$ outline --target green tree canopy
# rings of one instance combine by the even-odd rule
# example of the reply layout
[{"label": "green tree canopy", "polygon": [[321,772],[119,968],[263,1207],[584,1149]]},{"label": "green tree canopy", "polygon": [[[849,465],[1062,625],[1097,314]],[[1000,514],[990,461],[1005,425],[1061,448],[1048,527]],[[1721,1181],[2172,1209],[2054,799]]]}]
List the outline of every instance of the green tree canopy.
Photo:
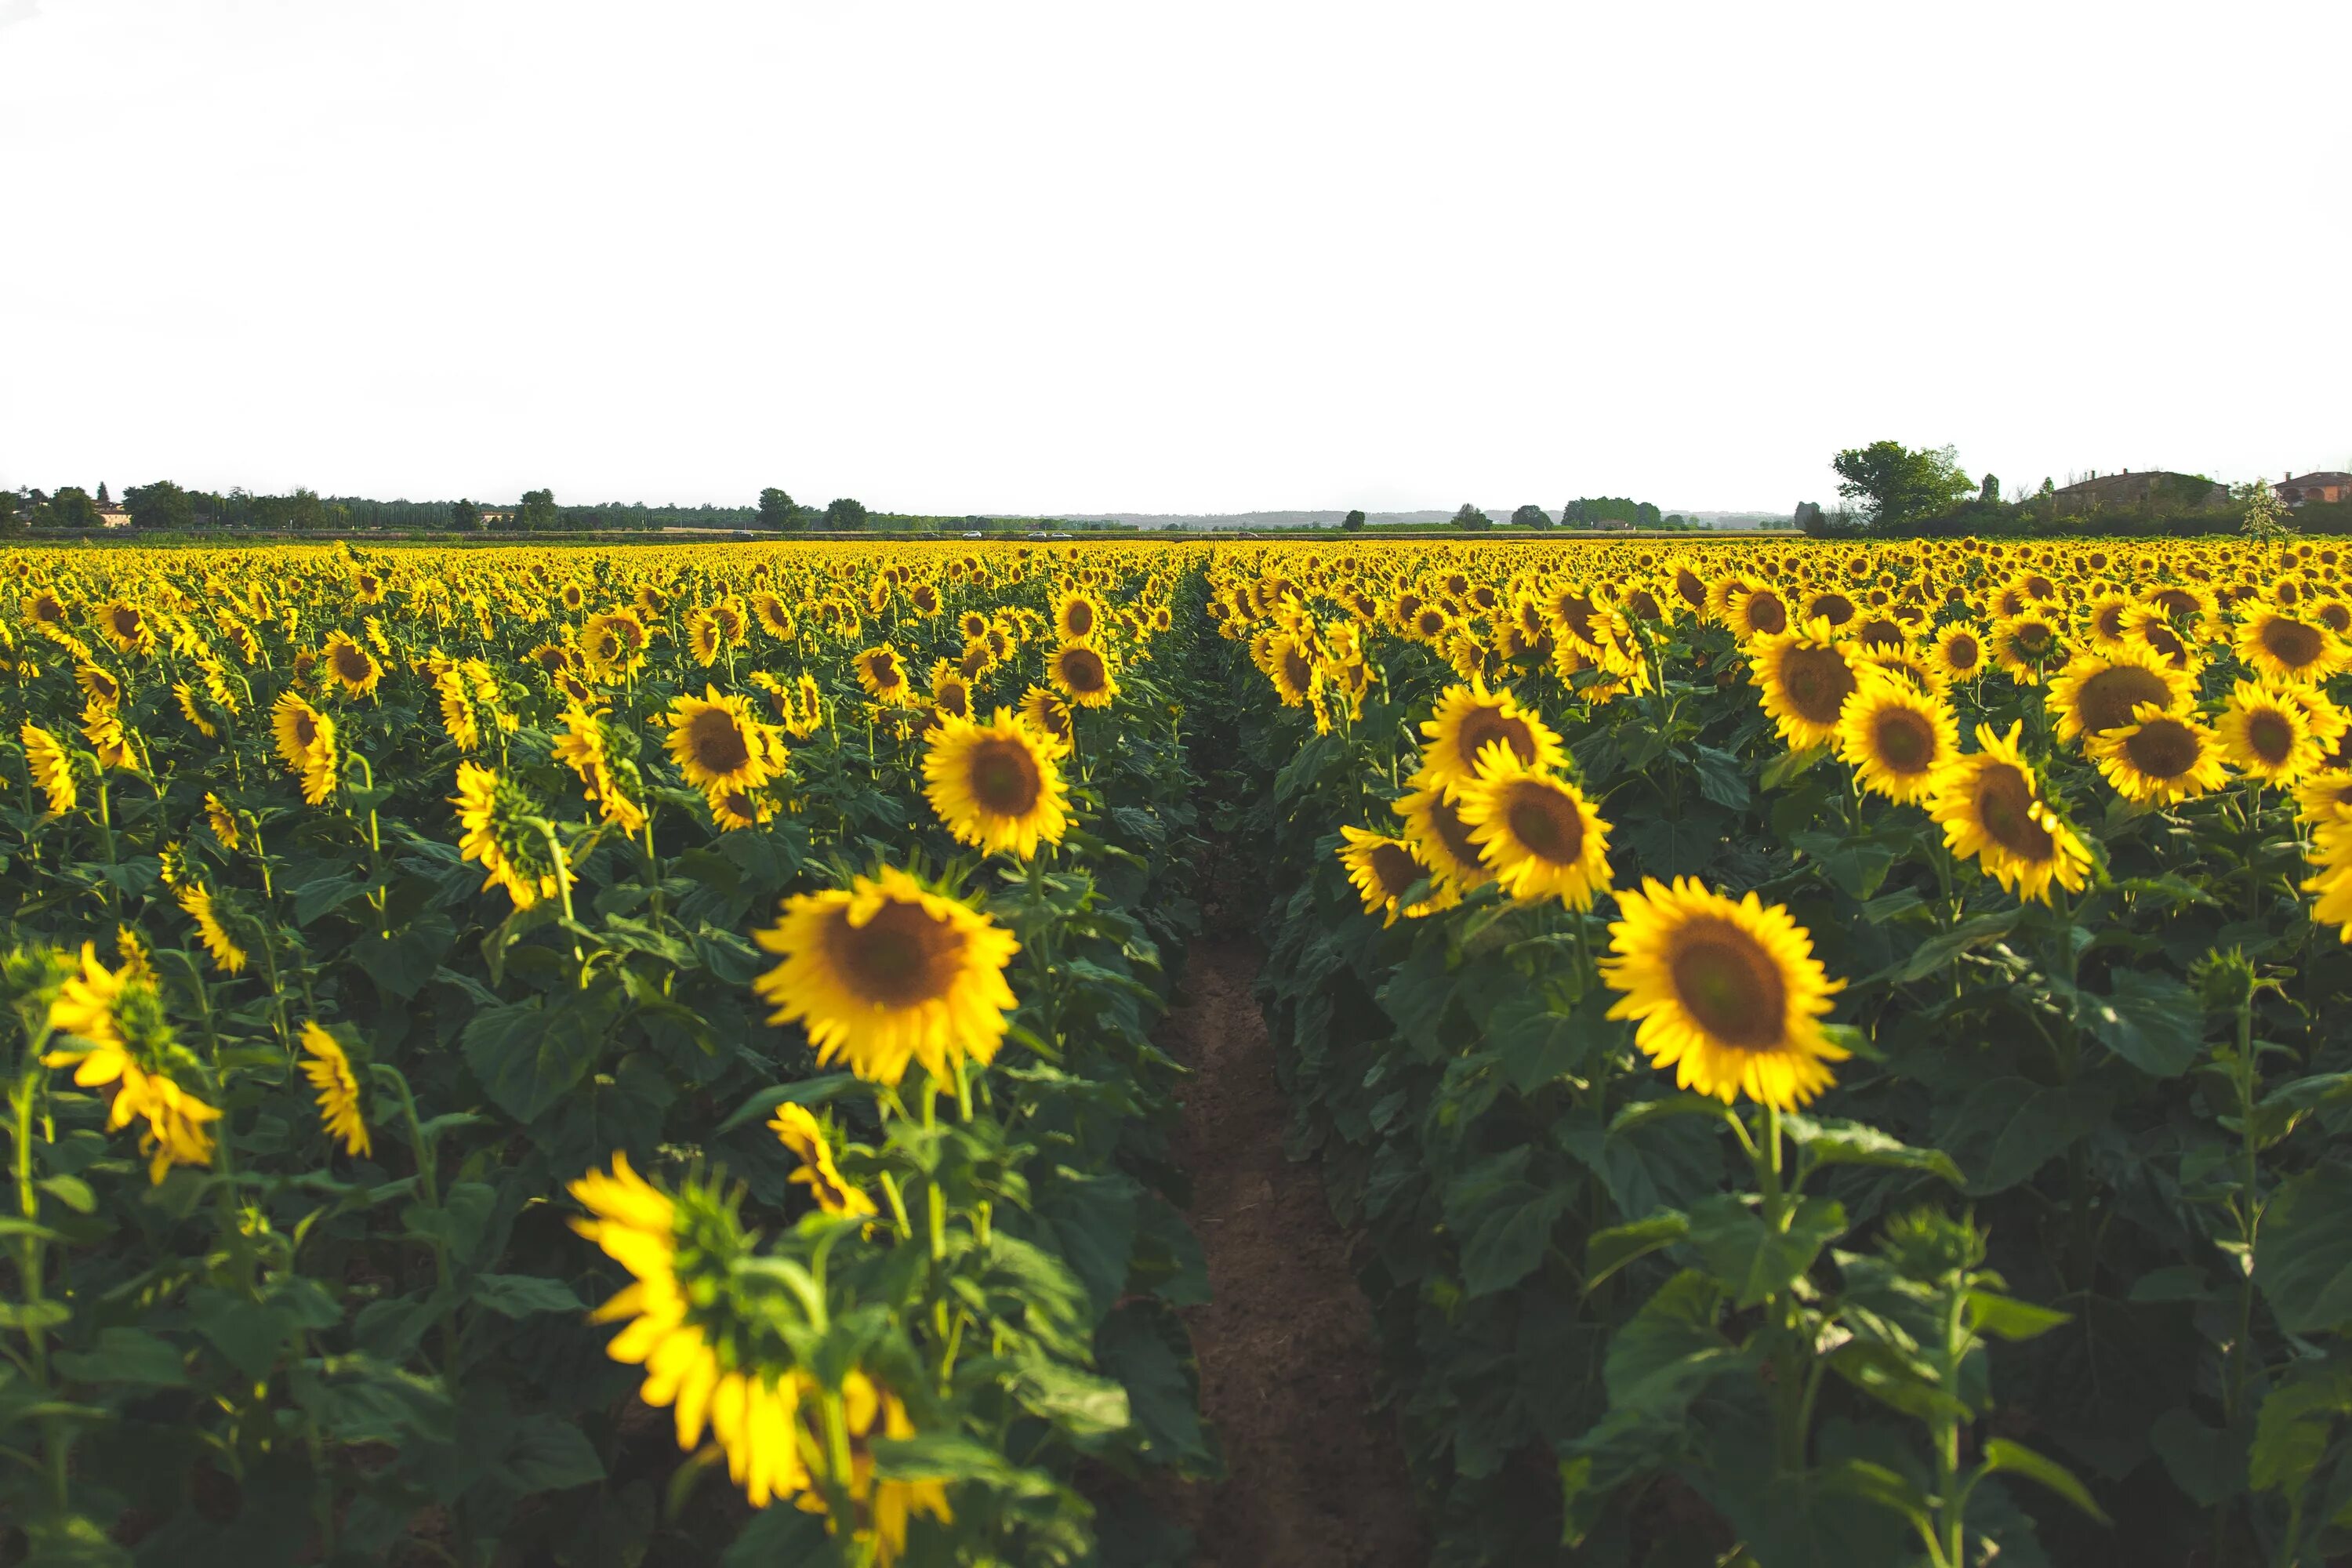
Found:
[{"label": "green tree canopy", "polygon": [[1958,467],[1955,448],[1910,449],[1893,440],[1881,440],[1862,447],[1841,450],[1831,464],[1840,478],[1839,493],[1858,504],[1870,525],[1883,530],[1945,513],[1969,497],[1975,483]]},{"label": "green tree canopy", "polygon": [[1452,519],[1452,525],[1466,531],[1488,530],[1493,527],[1492,520],[1483,511],[1471,503],[1465,502]]},{"label": "green tree canopy", "polygon": [[551,489],[541,489],[524,492],[521,496],[517,523],[520,528],[528,531],[551,531],[562,527],[562,520]]},{"label": "green tree canopy", "polygon": [[853,498],[835,498],[828,504],[824,515],[825,527],[831,530],[846,531],[863,530],[868,525],[869,514],[864,504]]},{"label": "green tree canopy", "polygon": [[791,526],[796,508],[792,497],[780,487],[769,487],[761,490],[758,500],[758,523],[763,529],[782,530]]},{"label": "green tree canopy", "polygon": [[1348,531],[1360,531],[1365,528],[1367,520],[1365,511],[1360,510],[1350,510],[1343,520],[1342,528]]},{"label": "green tree canopy", "polygon": [[1539,506],[1531,503],[1521,505],[1515,509],[1510,519],[1512,525],[1539,529],[1550,526],[1549,515]]},{"label": "green tree canopy", "polygon": [[450,506],[450,524],[457,531],[481,531],[485,527],[481,509],[467,499],[460,499]]},{"label": "green tree canopy", "polygon": [[188,493],[171,480],[159,480],[148,485],[131,487],[124,492],[123,502],[134,526],[142,530],[187,530],[194,525],[194,507]]},{"label": "green tree canopy", "polygon": [[36,521],[50,528],[84,530],[100,527],[97,507],[88,493],[78,487],[61,487],[40,510]]}]

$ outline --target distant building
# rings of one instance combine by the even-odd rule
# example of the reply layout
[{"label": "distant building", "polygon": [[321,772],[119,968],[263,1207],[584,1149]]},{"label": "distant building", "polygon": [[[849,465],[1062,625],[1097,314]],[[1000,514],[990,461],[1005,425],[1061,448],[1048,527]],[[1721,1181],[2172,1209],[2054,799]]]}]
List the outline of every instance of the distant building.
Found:
[{"label": "distant building", "polygon": [[2316,471],[2298,476],[2288,474],[2273,489],[2279,500],[2291,509],[2311,502],[2334,503],[2352,499],[2352,473],[2338,471]]},{"label": "distant building", "polygon": [[127,529],[132,527],[132,521],[128,511],[119,503],[110,502],[97,508],[97,516],[100,526],[110,529]]},{"label": "distant building", "polygon": [[2088,509],[2156,503],[2193,508],[2219,508],[2229,501],[2227,487],[2200,476],[2160,470],[2132,471],[2127,468],[2116,474],[2095,475],[2055,490],[2058,500]]}]

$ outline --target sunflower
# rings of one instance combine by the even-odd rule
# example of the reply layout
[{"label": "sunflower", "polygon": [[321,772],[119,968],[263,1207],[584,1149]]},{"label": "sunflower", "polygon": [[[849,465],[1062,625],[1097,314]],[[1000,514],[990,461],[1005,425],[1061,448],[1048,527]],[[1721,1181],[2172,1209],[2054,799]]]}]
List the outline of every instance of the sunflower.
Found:
[{"label": "sunflower", "polygon": [[526,909],[561,891],[552,849],[544,832],[531,819],[539,815],[538,805],[512,780],[479,763],[461,761],[457,771],[457,795],[450,799],[457,808],[462,831],[458,846],[462,859],[480,862],[487,875],[483,891],[493,886],[505,888],[517,909]]},{"label": "sunflower", "polygon": [[893,646],[885,644],[868,648],[857,655],[854,663],[858,682],[876,702],[887,705],[910,704],[914,700],[904,660]]},{"label": "sunflower", "polygon": [[1008,852],[1024,860],[1034,857],[1039,842],[1058,845],[1067,828],[1066,796],[1056,762],[1067,750],[1057,739],[1039,731],[1002,708],[987,726],[949,714],[931,733],[923,765],[927,799],[958,842],[978,847],[987,853]]},{"label": "sunflower", "polygon": [[74,674],[76,682],[89,702],[110,708],[119,705],[123,693],[121,682],[110,672],[96,664],[84,660],[76,664]]},{"label": "sunflower", "polygon": [[755,934],[758,945],[785,961],[753,982],[753,990],[776,1006],[771,1023],[802,1022],[822,1065],[843,1059],[860,1079],[896,1085],[917,1059],[938,1080],[966,1055],[985,1064],[995,1054],[1016,1001],[1003,973],[1020,944],[987,916],[926,889],[904,871],[886,868],[873,877],[857,877],[851,888],[796,896],[784,903],[778,924]]},{"label": "sunflower", "polygon": [[836,1166],[832,1148],[819,1121],[803,1105],[787,1102],[780,1106],[767,1125],[802,1164],[788,1181],[808,1186],[822,1211],[830,1215],[874,1215],[878,1210],[867,1194],[844,1179]]},{"label": "sunflower", "polygon": [[1992,661],[2020,685],[2038,685],[2063,653],[2063,634],[2055,616],[2039,608],[2030,608],[1995,621],[1986,643]]},{"label": "sunflower", "polygon": [[2238,772],[2268,784],[2286,785],[2320,768],[2326,753],[2323,741],[2312,727],[2309,706],[2297,689],[2241,679],[2213,727],[2224,756]]},{"label": "sunflower", "polygon": [[564,732],[555,738],[551,749],[553,759],[571,766],[583,783],[585,799],[599,805],[601,816],[632,837],[645,828],[647,815],[624,784],[623,777],[641,784],[634,763],[614,759],[610,737],[600,720],[575,703],[566,710]]},{"label": "sunflower", "polygon": [[47,1019],[49,1030],[84,1042],[45,1053],[41,1064],[51,1068],[73,1066],[75,1084],[87,1088],[117,1085],[105,1126],[116,1131],[142,1117],[148,1121],[140,1142],[150,1157],[150,1184],[160,1184],[173,1164],[209,1165],[215,1149],[208,1127],[222,1112],[184,1089],[168,1069],[173,1054],[186,1059],[185,1050],[177,1047],[143,954],[125,938],[124,963],[110,971],[97,958],[94,943],[83,943],[79,973],[68,975],[52,1001]]},{"label": "sunflower", "polygon": [[272,731],[277,752],[282,763],[290,771],[301,774],[318,752],[333,749],[333,722],[296,692],[282,693],[272,709]]},{"label": "sunflower", "polygon": [[2270,608],[2259,608],[2241,621],[2233,645],[2239,658],[2255,672],[2274,681],[2320,681],[2344,668],[2347,658],[2347,645],[2324,624],[2303,620]]},{"label": "sunflower", "polygon": [[1559,768],[1567,755],[1560,739],[1533,710],[1523,708],[1507,687],[1489,690],[1482,679],[1449,687],[1437,698],[1432,718],[1423,723],[1422,773],[1454,800],[1476,776],[1481,754],[1490,744],[1505,743],[1517,763],[1533,771],[1549,772]]},{"label": "sunflower", "polygon": [[1054,629],[1058,639],[1065,642],[1087,640],[1096,635],[1105,618],[1103,604],[1092,595],[1081,591],[1063,594],[1056,600],[1054,612]]},{"label": "sunflower", "polygon": [[1055,691],[1045,686],[1032,686],[1024,696],[1019,706],[1020,716],[1036,731],[1066,742],[1072,738],[1072,721],[1069,708]]},{"label": "sunflower", "polygon": [[215,793],[207,793],[204,803],[207,824],[216,841],[225,848],[233,852],[241,847],[242,833],[233,813]]},{"label": "sunflower", "polygon": [[57,736],[39,726],[26,721],[19,731],[32,784],[45,794],[51,815],[61,815],[75,808],[79,799],[71,757]]},{"label": "sunflower", "polygon": [[1569,909],[1589,910],[1596,890],[1609,886],[1608,826],[1575,785],[1520,762],[1507,741],[1496,740],[1482,751],[1476,776],[1461,790],[1459,815],[1481,857],[1504,891],[1517,902],[1532,903],[1556,898]]},{"label": "sunflower", "polygon": [[2110,784],[2127,798],[2143,805],[2169,805],[2218,789],[2226,782],[2226,768],[2213,731],[2193,717],[2174,714],[2152,701],[2136,709],[2131,724],[2091,737],[2085,750]]},{"label": "sunflower", "polygon": [[1398,918],[1422,918],[1459,903],[1459,894],[1450,882],[1433,881],[1427,897],[1408,906],[1402,901],[1415,885],[1432,879],[1432,875],[1403,839],[1342,825],[1339,857],[1360,895],[1366,914],[1384,914],[1383,927],[1393,925]]},{"label": "sunflower", "polygon": [[1982,636],[1974,626],[1966,623],[1955,623],[1945,627],[1937,635],[1932,658],[1935,666],[1951,679],[1969,679],[1981,674],[1987,663],[1987,651]]},{"label": "sunflower", "polygon": [[707,684],[705,698],[680,696],[673,700],[666,717],[670,729],[667,751],[689,784],[705,791],[753,789],[781,771],[784,755],[781,741],[753,715],[749,700],[739,694],[721,694]]},{"label": "sunflower", "polygon": [[790,611],[777,595],[771,592],[761,591],[751,596],[753,617],[762,628],[778,640],[795,641],[798,635],[797,625]]},{"label": "sunflower", "polygon": [[1391,809],[1405,824],[1403,835],[1416,858],[1428,868],[1433,878],[1458,896],[1495,880],[1454,803],[1425,767],[1412,779],[1412,791],[1391,804]]},{"label": "sunflower", "polygon": [[942,658],[935,661],[931,673],[931,694],[933,707],[943,715],[961,719],[971,718],[971,700],[970,684],[954,662]]},{"label": "sunflower", "polygon": [[1836,734],[1836,748],[1864,788],[1899,803],[1916,803],[1927,796],[1938,770],[1958,754],[1958,724],[1949,708],[1940,700],[1895,679],[1875,673],[1862,681],[1854,696],[1847,701]]},{"label": "sunflower", "polygon": [[199,706],[192,684],[184,680],[173,683],[172,690],[185,720],[208,740],[218,739],[219,730]]},{"label": "sunflower", "polygon": [[101,768],[138,772],[139,759],[120,710],[92,702],[85,704],[81,726],[82,731]]},{"label": "sunflower", "polygon": [[1265,667],[1284,706],[1294,708],[1305,706],[1319,693],[1323,681],[1323,672],[1307,642],[1286,636],[1272,637],[1266,647]]},{"label": "sunflower", "polygon": [[1762,584],[1744,584],[1742,592],[1727,601],[1723,616],[1737,638],[1744,642],[1760,637],[1780,635],[1788,631],[1791,616],[1788,604],[1777,589]]},{"label": "sunflower", "polygon": [[649,635],[636,610],[624,607],[589,616],[578,634],[577,644],[582,659],[592,678],[606,681],[619,680],[635,674],[643,667]]},{"label": "sunflower", "polygon": [[775,817],[777,808],[775,801],[764,791],[715,788],[706,793],[706,799],[715,825],[724,833],[766,825]]},{"label": "sunflower", "polygon": [[348,697],[369,696],[376,690],[383,678],[383,668],[373,654],[342,631],[332,633],[320,658],[330,678]]},{"label": "sunflower", "polygon": [[2135,710],[2150,702],[2168,712],[2187,709],[2194,696],[2194,682],[2142,643],[2120,643],[2092,647],[2074,654],[2051,680],[2043,703],[2055,719],[2054,732],[2059,743],[2066,744],[2132,723]]},{"label": "sunflower", "polygon": [[2021,898],[2050,901],[2053,880],[2072,891],[2085,886],[2091,858],[2079,839],[2044,801],[2036,777],[2019,748],[2021,721],[2013,722],[2005,737],[1996,735],[1990,724],[1977,728],[1979,751],[1955,758],[1936,778],[1930,795],[1929,813],[1943,826],[1948,848],[1958,858],[1978,859],[1984,871]]},{"label": "sunflower", "polygon": [[1089,643],[1066,642],[1057,647],[1047,661],[1047,673],[1054,687],[1073,705],[1097,709],[1108,707],[1118,693],[1115,669],[1104,650]]},{"label": "sunflower", "polygon": [[1833,738],[1847,699],[1856,690],[1857,679],[1846,642],[1832,639],[1830,627],[1818,618],[1795,630],[1752,639],[1750,662],[1762,694],[1762,706],[1791,749],[1801,751],[1825,743]]},{"label": "sunflower", "polygon": [[708,668],[717,661],[724,643],[724,636],[717,617],[709,609],[698,608],[688,614],[684,622],[687,650],[700,667]]},{"label": "sunflower", "polygon": [[194,921],[199,941],[219,968],[231,974],[241,973],[249,961],[247,952],[225,928],[220,918],[226,904],[216,901],[216,896],[200,883],[191,883],[178,889],[175,900]]},{"label": "sunflower", "polygon": [[1668,887],[1646,878],[1642,889],[1617,893],[1622,919],[1611,925],[1612,956],[1600,966],[1603,981],[1622,994],[1607,1016],[1640,1020],[1635,1042],[1656,1068],[1675,1067],[1678,1087],[1733,1103],[1739,1094],[1784,1110],[1805,1105],[1835,1081],[1830,1066],[1851,1054],[1828,1040],[1820,1022],[1843,981],[1832,982],[1812,954],[1809,933],[1780,906],[1765,907],[1752,890],[1738,903],[1685,877]]},{"label": "sunflower", "polygon": [[360,1086],[341,1042],[314,1021],[304,1023],[299,1044],[312,1059],[302,1064],[304,1073],[316,1091],[322,1125],[330,1137],[341,1140],[349,1155],[364,1158],[372,1154],[372,1141],[360,1110]]},{"label": "sunflower", "polygon": [[105,639],[121,652],[143,656],[153,653],[156,642],[152,621],[142,610],[121,598],[101,605],[94,617],[99,629]]}]

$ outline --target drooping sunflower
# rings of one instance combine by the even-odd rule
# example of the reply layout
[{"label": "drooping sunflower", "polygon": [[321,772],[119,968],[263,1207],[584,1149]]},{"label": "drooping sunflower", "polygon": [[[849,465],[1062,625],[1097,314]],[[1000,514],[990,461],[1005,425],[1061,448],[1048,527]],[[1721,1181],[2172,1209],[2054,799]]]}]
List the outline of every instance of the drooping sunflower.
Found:
[{"label": "drooping sunflower", "polygon": [[1958,858],[1976,858],[1985,872],[2021,898],[2050,901],[2052,883],[2079,891],[2087,880],[2091,858],[2078,837],[2043,800],[2037,777],[2019,748],[2022,721],[2014,721],[2005,736],[1997,735],[1989,724],[1978,727],[1979,751],[1955,758],[1936,779],[1930,795],[1929,813],[1943,826],[1948,848]]},{"label": "drooping sunflower", "polygon": [[667,752],[690,784],[706,792],[755,788],[782,770],[784,748],[771,730],[753,714],[749,700],[737,693],[721,694],[708,684],[703,699],[682,695],[672,701],[667,715],[669,731]]},{"label": "drooping sunflower", "polygon": [[1455,804],[1424,767],[1412,781],[1412,792],[1391,803],[1391,809],[1404,823],[1404,836],[1416,858],[1430,868],[1431,875],[1459,896],[1495,880]]},{"label": "drooping sunflower", "polygon": [[1270,637],[1265,651],[1265,667],[1285,707],[1301,708],[1320,694],[1324,673],[1308,643],[1299,638],[1279,635]]},{"label": "drooping sunflower", "polygon": [[2192,679],[2142,644],[2120,642],[2086,648],[2074,655],[2051,680],[2043,702],[2053,717],[2055,737],[2062,745],[2131,724],[2135,710],[2151,702],[2169,712],[2185,710],[2195,696]]},{"label": "drooping sunflower", "polygon": [[1534,903],[1555,898],[1570,909],[1589,910],[1596,892],[1609,885],[1608,826],[1576,785],[1520,762],[1507,741],[1496,740],[1483,749],[1476,776],[1460,791],[1460,817],[1503,890],[1517,903]]},{"label": "drooping sunflower", "polygon": [[2242,773],[2273,785],[2288,785],[2320,768],[2326,754],[2325,743],[2312,727],[2310,706],[2303,692],[2265,682],[2239,680],[2213,728],[2225,759]]},{"label": "drooping sunflower", "polygon": [[213,893],[201,883],[192,882],[177,889],[175,900],[194,923],[199,941],[219,969],[231,974],[241,973],[250,960],[247,953],[223,924],[221,917],[224,911]]},{"label": "drooping sunflower", "polygon": [[340,630],[331,636],[321,654],[320,663],[334,684],[349,697],[366,697],[377,689],[384,671],[373,652]]},{"label": "drooping sunflower", "polygon": [[342,1043],[315,1021],[306,1022],[300,1033],[300,1045],[311,1059],[301,1064],[304,1073],[315,1090],[322,1125],[331,1138],[341,1140],[348,1155],[365,1158],[372,1154],[372,1140],[361,1110],[359,1083]]},{"label": "drooping sunflower", "polygon": [[802,1164],[787,1180],[808,1187],[822,1212],[835,1215],[874,1215],[877,1207],[866,1194],[843,1177],[836,1165],[833,1150],[822,1125],[805,1106],[789,1102],[780,1105],[767,1125]]},{"label": "drooping sunflower", "polygon": [[574,703],[566,711],[564,731],[556,737],[551,749],[554,759],[571,766],[583,784],[585,799],[599,805],[601,816],[632,837],[644,829],[646,819],[646,810],[632,795],[631,784],[641,785],[635,764],[616,757],[602,720]]},{"label": "drooping sunflower", "polygon": [[1490,744],[1504,742],[1520,765],[1547,773],[1559,767],[1567,754],[1561,741],[1535,712],[1521,706],[1509,688],[1488,689],[1482,679],[1449,687],[1438,697],[1431,718],[1423,723],[1422,772],[1453,800],[1475,778],[1481,754]]},{"label": "drooping sunflower", "polygon": [[1020,716],[1034,730],[1066,742],[1072,737],[1072,721],[1069,708],[1053,689],[1043,686],[1032,686],[1024,694],[1019,706]]},{"label": "drooping sunflower", "polygon": [[715,825],[723,832],[732,832],[764,825],[774,818],[777,809],[776,803],[765,790],[721,789],[707,791],[706,799]]},{"label": "drooping sunflower", "polygon": [[856,678],[860,685],[877,703],[884,705],[904,705],[914,701],[913,690],[903,658],[892,645],[883,644],[866,649],[858,654],[854,661]]},{"label": "drooping sunflower", "polygon": [[1897,679],[1876,674],[1865,679],[1846,704],[1835,736],[1838,753],[1852,766],[1864,787],[1892,800],[1908,804],[1923,800],[1932,789],[1937,772],[1958,754],[1958,724],[1949,708],[1940,700]]},{"label": "drooping sunflower", "polygon": [[241,847],[242,831],[233,813],[215,793],[207,793],[205,803],[207,825],[215,840],[225,848],[233,852]]},{"label": "drooping sunflower", "polygon": [[61,815],[75,808],[79,799],[71,757],[57,736],[39,726],[26,721],[19,730],[31,783],[44,793],[51,815]]},{"label": "drooping sunflower", "polygon": [[1067,827],[1066,792],[1056,762],[1067,752],[1062,742],[1000,708],[987,726],[949,714],[931,732],[923,765],[927,799],[957,840],[991,853],[1006,852],[1024,860],[1034,857],[1039,843],[1059,844]]},{"label": "drooping sunflower", "polygon": [[[1382,914],[1384,926],[1392,926],[1398,918],[1422,918],[1458,904],[1460,894],[1450,882],[1435,880],[1403,839],[1342,825],[1339,856],[1368,914]],[[1409,905],[1402,901],[1413,887],[1429,879],[1429,896]]]},{"label": "drooping sunflower", "polygon": [[2318,682],[2346,668],[2347,645],[2323,623],[2304,620],[2270,607],[2259,607],[2244,616],[2237,629],[2233,646],[2240,659],[2259,674],[2274,681]]},{"label": "drooping sunflower", "polygon": [[1826,744],[1833,738],[1846,701],[1856,689],[1857,680],[1847,642],[1833,638],[1826,623],[1813,619],[1796,630],[1752,638],[1750,660],[1765,710],[1793,751]]},{"label": "drooping sunflower", "polygon": [[457,794],[450,802],[458,807],[461,858],[479,862],[487,874],[484,890],[493,886],[505,888],[517,909],[526,909],[561,891],[553,854],[544,833],[530,819],[540,815],[539,806],[515,781],[478,763],[465,760],[457,769]]},{"label": "drooping sunflower", "polygon": [[76,682],[89,702],[110,708],[118,706],[124,692],[121,680],[109,671],[95,664],[86,660],[76,663],[74,674]]},{"label": "drooping sunflower", "polygon": [[97,958],[94,943],[83,943],[79,972],[66,978],[50,1006],[47,1021],[51,1032],[80,1040],[44,1054],[42,1065],[53,1068],[73,1066],[75,1084],[84,1087],[117,1086],[105,1127],[110,1132],[144,1117],[142,1147],[148,1153],[151,1184],[160,1184],[173,1164],[209,1165],[215,1149],[208,1126],[223,1113],[187,1090],[172,1074],[172,1058],[193,1060],[175,1044],[144,954],[125,937],[122,965],[110,971]]},{"label": "drooping sunflower", "polygon": [[2086,751],[2109,783],[2129,800],[2147,805],[2171,805],[2222,786],[2228,774],[2213,731],[2192,716],[2173,713],[2153,701],[2136,709],[2130,724],[2095,735],[2086,742]]},{"label": "drooping sunflower", "polygon": [[315,709],[299,694],[289,691],[281,694],[272,710],[273,734],[278,754],[288,768],[301,780],[303,796],[307,804],[319,805],[332,794],[340,775],[341,757],[333,720]]},{"label": "drooping sunflower", "polygon": [[1016,1001],[1003,973],[1020,944],[986,915],[927,889],[904,871],[885,868],[875,876],[856,878],[851,888],[795,896],[784,903],[779,923],[754,935],[761,949],[782,955],[783,963],[753,981],[754,992],[776,1005],[771,1023],[802,1022],[822,1064],[841,1060],[860,1079],[896,1085],[912,1062],[920,1061],[935,1080],[944,1079],[964,1056],[984,1063],[995,1054]]},{"label": "drooping sunflower", "polygon": [[1118,695],[1117,670],[1105,649],[1091,643],[1068,642],[1059,645],[1047,658],[1046,670],[1051,684],[1071,706],[1097,709],[1108,708]]},{"label": "drooping sunflower", "polygon": [[1764,906],[1753,891],[1736,902],[1685,877],[1669,887],[1646,878],[1642,889],[1618,891],[1622,919],[1611,925],[1612,956],[1600,966],[1605,984],[1624,994],[1607,1016],[1640,1020],[1635,1042],[1657,1068],[1675,1068],[1677,1086],[1731,1103],[1741,1094],[1786,1111],[1808,1103],[1835,1082],[1831,1066],[1851,1054],[1828,1039],[1820,1023],[1843,981],[1832,982],[1812,954],[1809,933],[1780,906]]}]

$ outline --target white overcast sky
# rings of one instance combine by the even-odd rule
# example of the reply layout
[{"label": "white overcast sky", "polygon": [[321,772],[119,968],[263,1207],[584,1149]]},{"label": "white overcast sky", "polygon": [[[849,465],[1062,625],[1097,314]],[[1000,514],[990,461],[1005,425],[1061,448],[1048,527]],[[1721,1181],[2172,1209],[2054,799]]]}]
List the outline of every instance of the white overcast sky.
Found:
[{"label": "white overcast sky", "polygon": [[1878,437],[1958,447],[1964,468],[2016,484],[2086,469],[2173,467],[2233,479],[2352,465],[2352,4],[2064,0],[1741,4],[793,3],[383,0],[0,0],[0,485],[179,483],[383,497],[734,502],[775,483],[806,502],[853,494],[877,509],[950,513],[1507,504],[1628,492],[1672,507],[1779,509],[1834,495],[1829,454]]}]

